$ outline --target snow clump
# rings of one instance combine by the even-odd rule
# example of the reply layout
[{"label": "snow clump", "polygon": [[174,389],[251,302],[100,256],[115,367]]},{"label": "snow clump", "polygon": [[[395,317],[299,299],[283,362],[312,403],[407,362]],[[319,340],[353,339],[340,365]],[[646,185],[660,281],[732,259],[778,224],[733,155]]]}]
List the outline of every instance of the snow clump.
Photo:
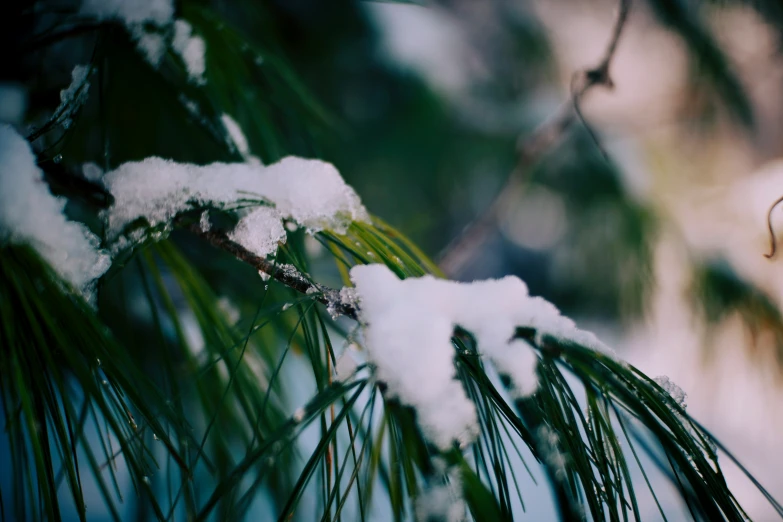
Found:
[{"label": "snow clump", "polygon": [[28,142],[9,125],[1,124],[0,129],[0,241],[4,242],[29,244],[42,256],[61,277],[79,291],[89,300],[94,289],[95,280],[108,270],[110,258],[98,248],[99,239],[82,224],[67,220],[63,212],[66,201],[51,194],[45,181],[42,170],[37,166],[35,156]]},{"label": "snow clump", "polygon": [[173,0],[82,0],[81,13],[99,20],[116,20],[122,23],[136,43],[139,50],[151,65],[157,68],[160,64],[170,41],[171,49],[182,59],[190,80],[197,84],[205,84],[206,59],[205,61],[206,45],[202,37],[192,35],[192,27],[186,20],[174,19],[175,12]]},{"label": "snow clump", "polygon": [[[291,219],[312,233],[327,229],[343,234],[352,221],[366,221],[370,218],[355,191],[345,183],[336,168],[328,163],[318,160],[289,157],[269,166],[253,163],[215,163],[204,166],[180,163],[156,157],[151,157],[141,161],[125,163],[102,177],[105,187],[115,198],[114,205],[103,213],[107,224],[106,237],[111,241],[116,241],[115,250],[127,245],[120,240],[128,226],[142,220],[151,227],[170,228],[172,219],[179,213],[192,209],[210,206],[225,208],[241,199],[255,199],[270,206],[260,207],[243,217],[233,234],[233,239],[260,256],[272,253],[277,242],[285,237],[282,220]],[[130,241],[139,240],[145,231],[137,231]]]},{"label": "snow clump", "polygon": [[369,359],[376,367],[378,379],[387,384],[390,394],[416,409],[421,427],[428,439],[446,451],[456,440],[462,445],[475,439],[479,431],[475,406],[468,398],[456,374],[454,360],[456,353],[451,340],[457,326],[470,332],[476,339],[478,350],[496,366],[499,373],[510,377],[513,397],[525,397],[536,391],[538,383],[536,369],[538,357],[528,342],[515,337],[518,327],[535,329],[538,343],[546,336],[575,342],[594,349],[606,349],[593,334],[577,328],[573,321],[561,315],[555,306],[540,297],[530,297],[525,283],[516,277],[462,283],[438,279],[431,276],[401,280],[384,264],[353,266],[350,276],[355,285],[361,321]]}]

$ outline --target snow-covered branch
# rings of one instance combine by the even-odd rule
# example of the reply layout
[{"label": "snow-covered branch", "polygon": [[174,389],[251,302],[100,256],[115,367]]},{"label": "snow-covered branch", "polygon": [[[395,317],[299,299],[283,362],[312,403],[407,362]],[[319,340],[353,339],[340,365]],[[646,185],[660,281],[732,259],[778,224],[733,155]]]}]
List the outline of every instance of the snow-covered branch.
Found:
[{"label": "snow-covered branch", "polygon": [[257,255],[232,239],[223,232],[212,229],[206,230],[198,224],[192,224],[187,227],[191,232],[207,241],[214,246],[232,255],[256,269],[288,287],[303,294],[313,295],[315,299],[326,305],[333,314],[346,316],[354,319],[358,318],[356,309],[352,304],[342,300],[338,291],[313,282],[291,265],[281,265],[268,260],[264,257]]}]

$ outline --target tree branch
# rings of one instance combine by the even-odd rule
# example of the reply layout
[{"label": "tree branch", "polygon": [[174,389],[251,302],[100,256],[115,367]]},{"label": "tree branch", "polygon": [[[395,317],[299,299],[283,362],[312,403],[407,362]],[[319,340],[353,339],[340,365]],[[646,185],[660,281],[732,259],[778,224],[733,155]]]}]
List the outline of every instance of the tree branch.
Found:
[{"label": "tree branch", "polygon": [[318,301],[326,305],[331,312],[358,320],[357,311],[353,305],[343,302],[338,291],[310,281],[300,272],[290,265],[278,265],[248,250],[241,245],[231,240],[224,232],[211,229],[206,231],[195,223],[187,226],[189,231],[205,240],[214,246],[231,254],[238,259],[269,276],[288,287],[307,295],[311,295]]},{"label": "tree branch", "polygon": [[585,94],[595,86],[602,86],[612,89],[614,85],[609,70],[630,13],[631,0],[620,0],[617,15],[609,42],[599,63],[594,67],[575,74],[571,82],[571,99],[563,105],[555,116],[537,128],[531,135],[520,137],[517,144],[519,159],[514,169],[492,203],[451,242],[443,251],[439,264],[444,273],[453,276],[459,274],[478,248],[483,244],[490,229],[495,227],[504,210],[517,198],[519,189],[524,182],[524,174],[537,164],[545,153],[559,143],[576,120],[580,120],[585,126],[604,157],[608,159],[594,132],[585,121],[581,111],[580,103]]},{"label": "tree branch", "polygon": [[770,241],[770,251],[768,254],[764,254],[765,257],[769,259],[773,258],[775,256],[777,249],[777,242],[772,221],[772,212],[779,204],[783,202],[783,197],[779,197],[771,206],[768,211],[767,216],[767,224],[769,233]]}]

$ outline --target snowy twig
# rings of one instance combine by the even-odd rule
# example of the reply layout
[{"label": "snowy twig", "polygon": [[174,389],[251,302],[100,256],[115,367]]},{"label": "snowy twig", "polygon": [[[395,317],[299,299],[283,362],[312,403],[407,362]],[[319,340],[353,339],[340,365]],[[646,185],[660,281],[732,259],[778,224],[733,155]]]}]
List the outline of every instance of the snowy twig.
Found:
[{"label": "snowy twig", "polygon": [[596,86],[614,87],[609,70],[630,12],[631,0],[620,0],[617,16],[609,43],[600,62],[595,67],[576,73],[571,81],[571,99],[563,105],[555,116],[540,126],[530,135],[521,137],[516,145],[519,159],[514,170],[496,197],[483,213],[470,223],[465,228],[443,251],[439,264],[441,268],[447,275],[454,276],[458,275],[487,237],[487,232],[495,226],[504,209],[508,208],[518,197],[518,190],[523,183],[525,173],[535,166],[544,154],[562,140],[567,130],[578,120],[584,124],[602,154],[607,157],[592,129],[586,124],[581,111],[581,100],[589,90]]},{"label": "snowy twig", "polygon": [[202,229],[199,224],[192,224],[187,227],[191,232],[207,241],[214,246],[231,254],[238,259],[248,264],[257,270],[266,274],[282,284],[303,294],[311,295],[320,302],[328,306],[330,310],[338,314],[357,319],[357,309],[352,305],[342,301],[338,291],[310,281],[302,274],[288,265],[281,266],[255,254],[229,238],[225,233],[214,229],[206,230]]}]

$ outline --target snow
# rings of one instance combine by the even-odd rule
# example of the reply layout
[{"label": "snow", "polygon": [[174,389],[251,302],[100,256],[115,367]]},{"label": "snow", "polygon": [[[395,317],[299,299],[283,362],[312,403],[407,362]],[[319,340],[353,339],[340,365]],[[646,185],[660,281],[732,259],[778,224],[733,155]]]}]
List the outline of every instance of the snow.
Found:
[{"label": "snow", "polygon": [[55,111],[53,117],[57,119],[67,129],[71,124],[71,116],[86,102],[90,85],[87,80],[91,70],[89,66],[76,65],[71,74],[72,80],[68,87],[60,91],[60,98],[61,102]]},{"label": "snow", "polygon": [[200,118],[201,114],[198,105],[194,100],[190,99],[186,96],[180,92],[179,100],[185,108],[192,116],[196,118]]},{"label": "snow", "polygon": [[242,218],[230,236],[232,240],[240,244],[258,256],[263,257],[274,253],[278,247],[278,242],[286,242],[286,233],[282,224],[282,217],[275,209],[263,206],[257,208]]},{"label": "snow", "polygon": [[153,67],[157,68],[160,64],[166,51],[167,45],[164,37],[160,34],[156,32],[146,32],[139,30],[135,30],[131,32],[137,41],[137,48],[143,53],[147,60]]},{"label": "snow", "polygon": [[500,374],[507,375],[513,383],[511,392],[514,397],[528,396],[537,389],[537,355],[525,340],[514,339],[517,327],[535,328],[538,342],[546,335],[575,342],[590,348],[605,349],[591,333],[579,329],[550,303],[540,298],[529,296],[526,285],[517,277],[462,283],[437,279],[431,276],[399,280],[386,265],[372,264],[352,267],[350,275],[355,285],[369,360],[375,365],[378,379],[386,383],[391,394],[417,410],[419,423],[426,437],[445,451],[457,440],[461,444],[474,440],[478,432],[476,410],[457,379],[454,363],[455,349],[451,341],[456,325],[468,330],[476,340],[480,354],[491,360]]},{"label": "snow", "polygon": [[348,287],[344,287],[340,290],[339,295],[341,304],[348,306],[354,307],[357,305],[358,295],[355,288]]},{"label": "snow", "polygon": [[173,0],[82,0],[80,13],[101,20],[116,20],[124,24],[128,32],[136,42],[138,48],[153,67],[159,67],[167,47],[166,31],[173,26],[173,36],[171,40],[171,48],[182,58],[190,80],[199,85],[205,83],[206,61],[205,63],[206,44],[202,37],[192,35],[192,27],[186,20],[174,19],[175,10]]},{"label": "snow", "polygon": [[201,37],[191,35],[192,31],[192,26],[185,20],[179,19],[174,22],[174,35],[172,43],[172,47],[177,54],[181,57],[186,67],[190,80],[197,84],[202,84],[206,82],[204,76],[206,69],[206,63],[205,59],[206,45],[204,41]]},{"label": "snow", "polygon": [[205,210],[200,214],[199,226],[201,231],[205,232],[211,230],[211,224],[209,216],[209,210]]},{"label": "snow", "polygon": [[223,113],[221,117],[221,120],[231,141],[230,142],[244,158],[248,158],[250,155],[250,151],[248,142],[240,126],[230,115]]},{"label": "snow", "polygon": [[687,394],[676,384],[666,376],[658,376],[653,379],[678,405],[684,409],[686,405]]},{"label": "snow", "polygon": [[343,314],[344,307],[349,307],[354,308],[357,306],[358,296],[355,288],[345,287],[340,290],[335,299],[329,299],[329,302],[327,306],[327,311],[330,315],[332,319],[336,319]]},{"label": "snow", "polygon": [[456,471],[444,476],[442,482],[433,484],[421,491],[415,501],[415,508],[416,520],[427,522],[431,521],[460,522],[467,520],[467,505],[462,495],[461,479]]},{"label": "snow", "polygon": [[101,20],[114,19],[119,20],[129,26],[150,23],[161,27],[171,23],[174,15],[174,9],[173,0],[82,0],[81,9],[82,14],[95,17]]},{"label": "snow", "polygon": [[102,170],[96,163],[92,162],[87,162],[82,165],[82,174],[84,178],[90,181],[98,182],[101,178],[103,174]]},{"label": "snow", "polygon": [[53,196],[49,191],[29,143],[10,126],[3,123],[0,127],[0,238],[15,243],[25,243],[35,248],[60,276],[79,290],[89,299],[96,279],[106,271],[111,263],[109,257],[98,249],[99,240],[82,224],[66,220],[63,212],[65,200]]},{"label": "snow", "polygon": [[[274,206],[280,219],[292,219],[312,233],[327,229],[343,234],[351,222],[369,220],[368,214],[353,189],[345,184],[338,171],[330,164],[317,160],[289,157],[269,166],[252,163],[215,163],[204,166],[180,163],[154,157],[137,162],[128,162],[103,176],[105,188],[115,197],[115,204],[103,214],[107,224],[106,234],[109,240],[118,240],[128,225],[139,219],[145,219],[151,227],[170,228],[172,219],[178,214],[189,209],[211,206],[225,208],[241,200],[256,199]],[[260,235],[251,245],[258,248],[277,233],[260,231]],[[262,221],[272,227],[270,219],[262,219],[263,213],[249,219]],[[249,232],[237,230],[238,237],[250,240]],[[128,239],[132,241],[140,239],[137,233]],[[114,250],[125,245],[119,240]]]}]

